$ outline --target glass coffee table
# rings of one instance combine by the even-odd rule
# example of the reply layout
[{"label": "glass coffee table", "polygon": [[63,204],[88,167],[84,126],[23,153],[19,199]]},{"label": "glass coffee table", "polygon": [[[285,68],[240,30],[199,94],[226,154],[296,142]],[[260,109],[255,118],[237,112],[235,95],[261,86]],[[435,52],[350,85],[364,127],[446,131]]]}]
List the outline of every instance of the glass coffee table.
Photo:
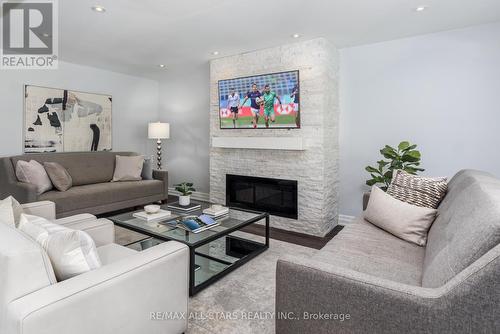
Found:
[{"label": "glass coffee table", "polygon": [[[269,213],[230,208],[228,216],[216,219],[219,225],[198,233],[193,233],[176,226],[174,222],[177,218],[190,215],[201,215],[203,209],[210,207],[209,203],[198,202],[203,208],[185,213],[166,208],[166,205],[161,205],[163,209],[172,211],[172,215],[167,219],[150,223],[133,216],[134,211],[108,217],[116,225],[148,236],[150,238],[136,242],[141,244],[140,249],[144,249],[155,245],[159,243],[174,240],[185,244],[189,247],[190,255],[190,264],[189,287],[190,296],[194,295],[208,286],[263,252],[269,248]],[[247,226],[259,223],[265,223],[265,235],[261,237],[251,234],[241,233],[242,229]],[[130,247],[138,246],[130,244]]]}]

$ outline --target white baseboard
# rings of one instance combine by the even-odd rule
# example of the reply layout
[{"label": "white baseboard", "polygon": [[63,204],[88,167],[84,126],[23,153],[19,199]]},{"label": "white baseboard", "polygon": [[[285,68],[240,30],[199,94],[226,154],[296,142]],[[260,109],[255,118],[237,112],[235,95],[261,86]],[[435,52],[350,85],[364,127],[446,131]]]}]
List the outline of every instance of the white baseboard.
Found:
[{"label": "white baseboard", "polygon": [[[204,201],[208,202],[209,200],[209,195],[208,193],[200,192],[193,192],[191,196],[191,198],[195,200]],[[169,187],[169,195],[178,196],[181,194],[172,187]]]},{"label": "white baseboard", "polygon": [[341,225],[346,225],[352,222],[355,218],[354,216],[340,214],[339,217],[338,224]]}]

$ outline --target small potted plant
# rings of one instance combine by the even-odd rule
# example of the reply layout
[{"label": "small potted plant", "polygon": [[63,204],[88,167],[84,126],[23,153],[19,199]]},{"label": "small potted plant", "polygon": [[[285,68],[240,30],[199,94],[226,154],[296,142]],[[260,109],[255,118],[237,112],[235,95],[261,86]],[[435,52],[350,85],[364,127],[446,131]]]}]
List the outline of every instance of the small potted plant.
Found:
[{"label": "small potted plant", "polygon": [[[365,170],[370,173],[371,179],[367,180],[366,183],[369,187],[377,184],[381,184],[380,188],[385,191],[387,190],[392,180],[394,170],[403,170],[411,174],[417,174],[417,172],[424,171],[420,166],[421,153],[416,149],[417,145],[411,144],[407,141],[402,141],[396,149],[388,145],[381,149],[380,152],[384,158],[389,160],[379,160],[376,167],[370,166],[365,167]],[[363,197],[363,209],[366,209],[370,193],[365,193]]]},{"label": "small potted plant", "polygon": [[179,195],[179,205],[184,206],[186,206],[190,204],[190,195],[191,195],[193,191],[197,191],[193,188],[193,183],[188,182],[184,182],[179,184],[175,185],[175,190],[181,193],[181,195]]}]

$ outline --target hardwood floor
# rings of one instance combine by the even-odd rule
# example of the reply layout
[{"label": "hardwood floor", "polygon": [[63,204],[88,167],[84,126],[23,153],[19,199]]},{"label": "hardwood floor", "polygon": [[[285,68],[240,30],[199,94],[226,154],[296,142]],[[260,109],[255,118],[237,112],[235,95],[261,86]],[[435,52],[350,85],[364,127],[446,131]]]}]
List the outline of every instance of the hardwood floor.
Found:
[{"label": "hardwood floor", "polygon": [[[336,235],[343,229],[343,226],[337,225],[324,237],[319,237],[300,233],[291,231],[288,231],[271,227],[270,230],[270,238],[315,249],[320,249],[324,246]],[[265,227],[261,225],[254,225],[249,226],[242,229],[243,231],[261,236],[265,236]]]}]

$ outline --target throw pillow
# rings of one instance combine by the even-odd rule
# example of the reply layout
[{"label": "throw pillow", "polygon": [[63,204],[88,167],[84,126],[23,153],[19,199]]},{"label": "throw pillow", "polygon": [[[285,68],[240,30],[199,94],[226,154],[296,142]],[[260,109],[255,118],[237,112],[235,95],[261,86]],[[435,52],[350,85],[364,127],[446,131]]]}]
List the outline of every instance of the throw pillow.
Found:
[{"label": "throw pillow", "polygon": [[9,225],[16,227],[19,225],[20,217],[23,212],[22,206],[20,204],[14,197],[10,196],[0,201],[0,221]]},{"label": "throw pillow", "polygon": [[39,195],[51,189],[52,189],[52,184],[48,175],[46,171],[42,165],[38,162],[34,160],[28,161],[19,160],[16,165],[16,176],[20,182],[29,183],[35,185],[37,190],[37,194]]},{"label": "throw pillow", "polygon": [[394,170],[393,177],[391,183],[388,188],[387,193],[395,198],[404,202],[422,207],[424,207],[436,209],[447,192],[447,180],[445,177],[439,178],[432,178],[419,176],[410,174],[402,170]]},{"label": "throw pillow", "polygon": [[372,189],[367,208],[364,213],[364,218],[371,223],[400,238],[407,241],[411,242],[420,246],[425,246],[427,241],[427,234],[437,214],[437,210],[413,205],[404,202],[394,198],[375,186]]},{"label": "throw pillow", "polygon": [[82,231],[69,229],[60,225],[51,222],[43,218],[24,214],[22,214],[20,220],[19,229],[41,245],[48,255],[52,264],[57,280],[61,281],[98,268],[102,265],[101,264],[94,241],[88,234]]},{"label": "throw pillow", "polygon": [[152,175],[153,171],[153,163],[151,158],[146,158],[148,157],[144,158],[143,168],[141,174],[142,179],[147,180],[151,180],[153,179]]},{"label": "throw pillow", "polygon": [[13,211],[12,206],[10,202],[3,199],[0,203],[0,222],[8,225],[12,227],[15,227],[15,220]]},{"label": "throw pillow", "polygon": [[114,174],[112,182],[123,181],[135,181],[142,180],[141,173],[143,168],[144,160],[144,156],[120,156],[116,155],[116,162]]},{"label": "throw pillow", "polygon": [[72,187],[72,177],[65,168],[58,163],[54,162],[45,162],[44,165],[46,171],[54,187],[60,191],[66,191]]}]

